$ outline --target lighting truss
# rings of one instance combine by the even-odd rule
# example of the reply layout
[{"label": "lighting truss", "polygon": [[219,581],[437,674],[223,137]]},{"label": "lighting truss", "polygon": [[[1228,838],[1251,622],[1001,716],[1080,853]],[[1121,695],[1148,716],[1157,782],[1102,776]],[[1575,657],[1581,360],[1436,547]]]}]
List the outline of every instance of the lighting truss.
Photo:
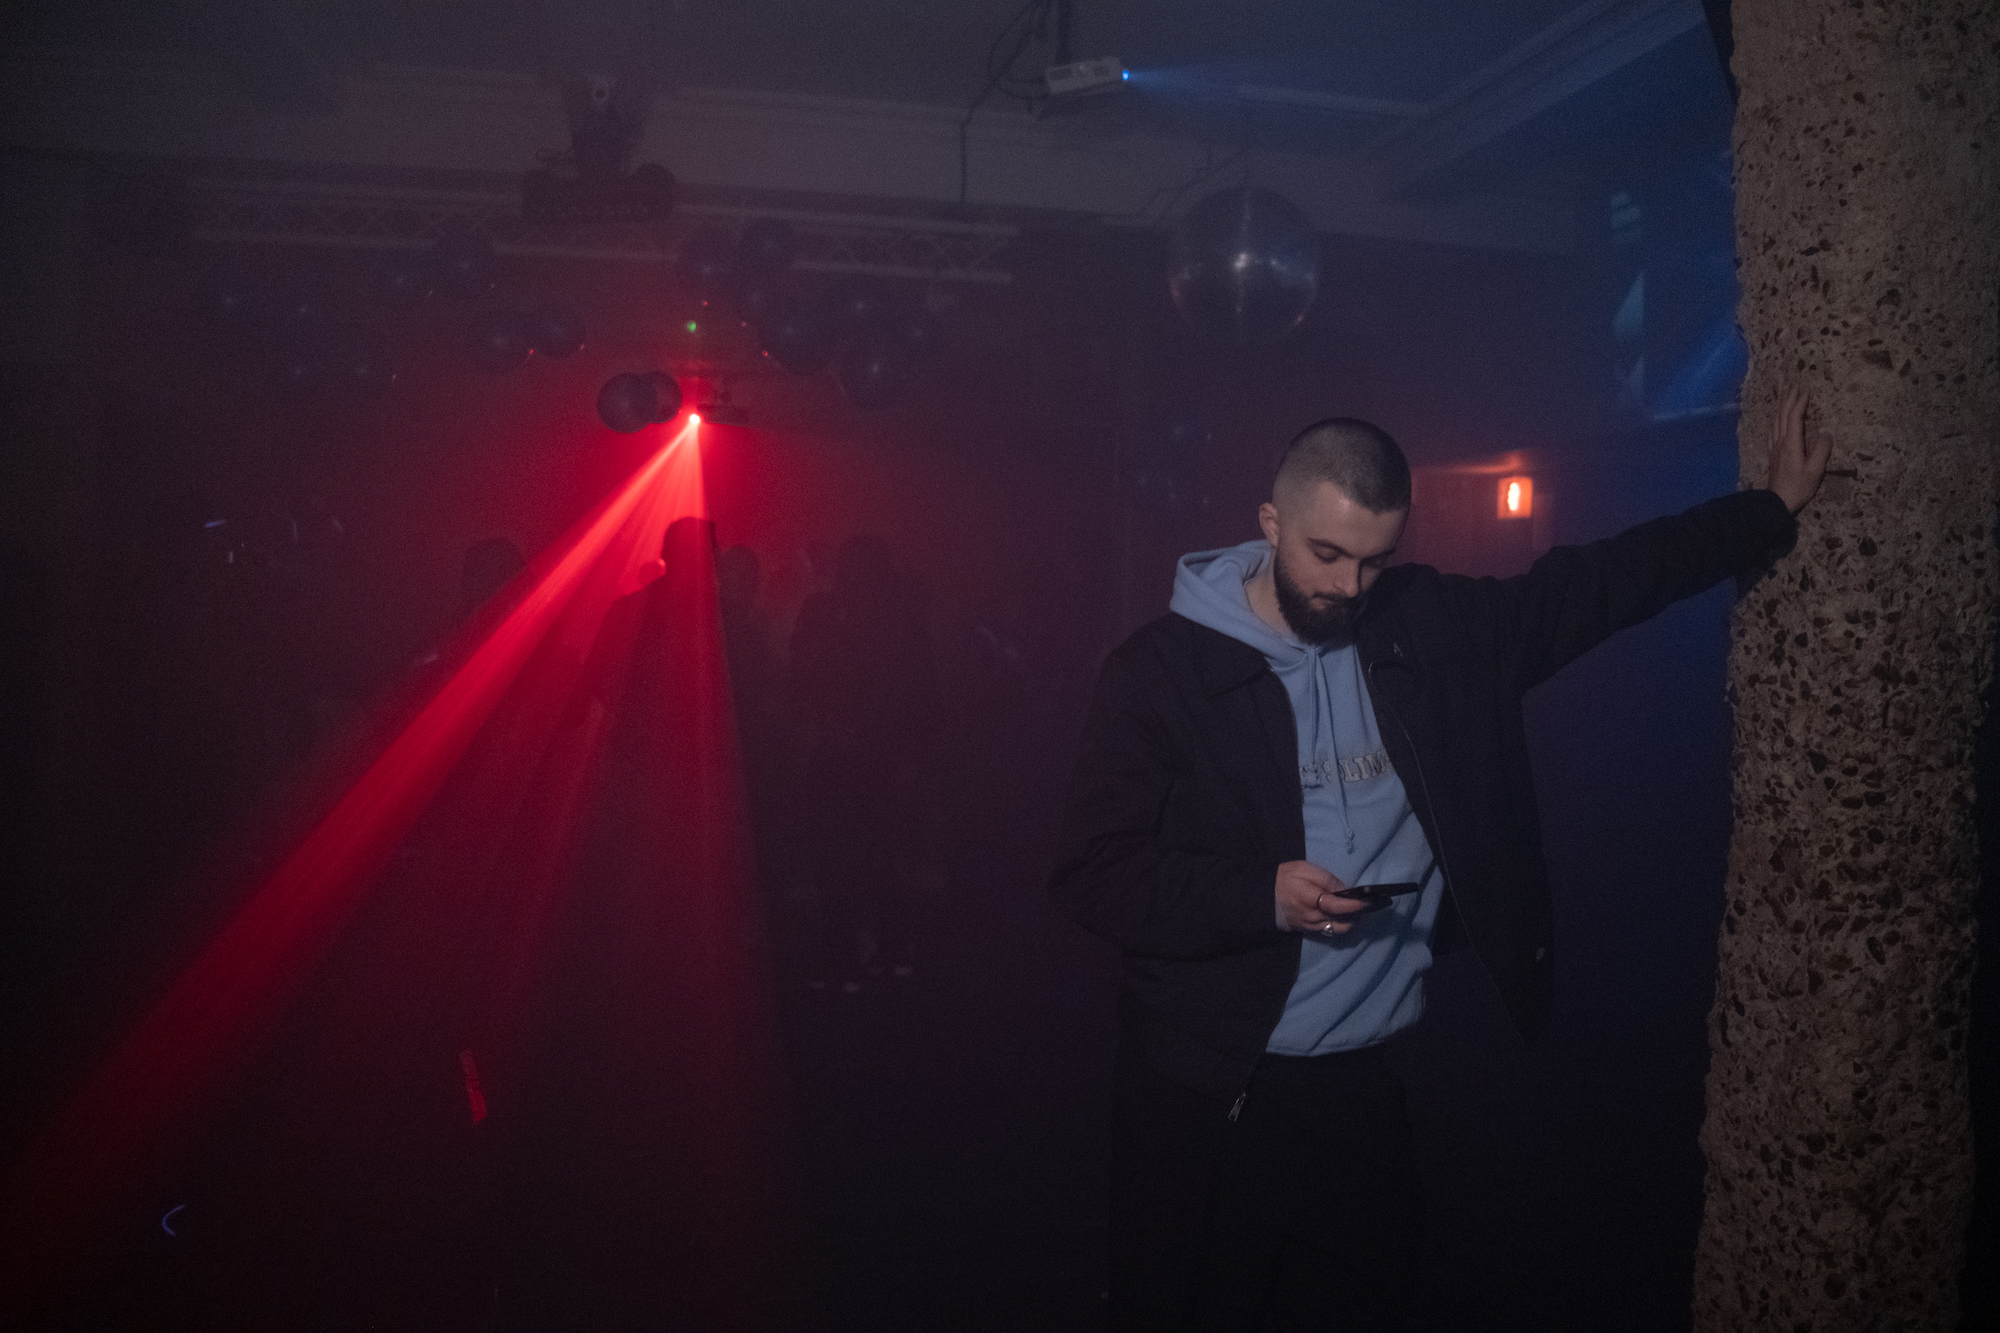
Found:
[{"label": "lighting truss", "polygon": [[755,219],[778,218],[793,226],[797,243],[795,270],[834,274],[864,274],[942,283],[1005,284],[1013,278],[1001,259],[1019,230],[1007,224],[725,205],[682,204],[670,221],[573,225],[531,223],[522,218],[518,196],[504,193],[318,183],[196,180],[189,187],[194,237],[202,241],[383,249],[421,249],[449,231],[468,229],[490,241],[499,254],[658,264],[670,261],[684,235],[703,225],[735,230]]}]

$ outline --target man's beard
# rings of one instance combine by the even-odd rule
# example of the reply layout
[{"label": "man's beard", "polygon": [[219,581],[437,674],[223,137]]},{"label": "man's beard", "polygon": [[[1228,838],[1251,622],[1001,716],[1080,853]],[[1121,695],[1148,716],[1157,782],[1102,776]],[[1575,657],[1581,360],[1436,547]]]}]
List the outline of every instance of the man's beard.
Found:
[{"label": "man's beard", "polygon": [[1296,637],[1305,644],[1322,647],[1346,647],[1354,642],[1355,624],[1362,606],[1362,597],[1309,596],[1290,578],[1281,554],[1273,549],[1273,572],[1276,597],[1282,615]]}]

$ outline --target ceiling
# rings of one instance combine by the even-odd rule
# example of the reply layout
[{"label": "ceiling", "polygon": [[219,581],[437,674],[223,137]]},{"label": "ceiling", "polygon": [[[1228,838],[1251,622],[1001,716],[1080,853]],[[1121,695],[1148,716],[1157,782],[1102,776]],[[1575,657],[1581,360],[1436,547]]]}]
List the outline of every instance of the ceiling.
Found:
[{"label": "ceiling", "polygon": [[[1291,193],[1323,229],[1508,248],[1564,248],[1576,217],[1600,208],[1606,171],[1656,158],[1709,159],[1726,139],[1729,108],[1698,0],[961,0],[946,5],[905,0],[270,0],[17,0],[0,29],[14,72],[4,147],[104,153],[125,133],[137,155],[284,159],[286,134],[211,106],[221,94],[261,115],[347,123],[341,147],[307,126],[300,161],[354,168],[521,170],[562,140],[560,112],[526,111],[524,97],[607,72],[649,117],[645,146],[693,186],[749,197],[798,180],[798,194],[1025,212],[1058,209],[1150,225],[1195,182],[1262,184]],[[392,110],[385,78],[403,95],[422,71],[513,79],[515,127],[478,145],[440,133],[428,158],[407,153]],[[1118,55],[1135,75],[1116,95],[1050,108],[1017,97],[1061,51],[1064,29],[1072,58]],[[48,52],[146,60],[150,91],[126,92],[127,73],[73,74],[48,62]],[[1016,54],[1011,84],[990,79],[994,52]],[[968,148],[961,123],[981,100]],[[160,61],[181,62],[170,90]],[[811,168],[840,161],[838,181]],[[457,113],[470,125],[482,114],[468,103]],[[95,128],[68,135],[66,119]]]},{"label": "ceiling", "polygon": [[[298,0],[24,0],[7,20],[9,42],[156,51],[295,50],[339,66],[379,62],[552,74],[609,68],[668,87],[689,84],[886,100],[960,103],[979,93],[993,40],[1024,10],[1021,0],[849,0],[831,4],[781,0]],[[1117,54],[1133,67],[1221,85],[1249,83],[1406,101],[1429,101],[1576,7],[1576,0],[1227,0],[1073,0],[1070,45],[1076,58]]]}]

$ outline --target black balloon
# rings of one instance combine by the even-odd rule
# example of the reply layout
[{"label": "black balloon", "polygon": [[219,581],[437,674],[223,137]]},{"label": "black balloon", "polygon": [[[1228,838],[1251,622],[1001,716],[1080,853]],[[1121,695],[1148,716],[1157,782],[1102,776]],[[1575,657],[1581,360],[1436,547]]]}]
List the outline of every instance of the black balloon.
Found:
[{"label": "black balloon", "polygon": [[1201,201],[1183,218],[1174,231],[1169,283],[1173,300],[1187,322],[1199,330],[1240,344],[1273,341],[1296,327],[1317,295],[1321,246],[1307,217],[1286,199],[1268,191],[1240,188],[1219,192]]},{"label": "black balloon", "polygon": [[723,294],[729,285],[734,271],[734,247],[728,235],[717,228],[707,227],[693,233],[683,242],[678,257],[677,266],[682,277],[695,292],[704,298]]},{"label": "black balloon", "polygon": [[475,299],[486,294],[493,285],[494,259],[491,243],[467,229],[458,229],[441,236],[435,244],[433,254],[438,285],[451,295],[467,299]]},{"label": "black balloon", "polygon": [[813,305],[797,300],[782,301],[757,325],[761,348],[784,369],[801,375],[814,373],[828,365],[837,349],[837,342],[823,313]]},{"label": "black balloon", "polygon": [[937,316],[921,306],[908,306],[896,311],[890,322],[890,328],[895,340],[913,363],[927,359],[938,351],[944,340],[944,328]]},{"label": "black balloon", "polygon": [[885,407],[895,398],[908,379],[907,363],[899,349],[882,338],[868,338],[851,345],[841,356],[836,372],[843,389],[850,401],[863,408],[870,409]]},{"label": "black balloon", "polygon": [[656,400],[655,389],[643,375],[628,373],[614,376],[605,382],[600,391],[597,402],[600,417],[606,426],[621,433],[634,433],[651,423]]},{"label": "black balloon", "polygon": [[782,272],[790,267],[795,256],[796,238],[791,225],[779,219],[764,218],[753,220],[744,227],[737,244],[736,265],[739,273],[747,277],[768,277]]},{"label": "black balloon", "polygon": [[381,291],[386,300],[397,306],[415,305],[430,296],[436,284],[433,258],[430,254],[415,252],[395,252],[384,264],[381,281]]},{"label": "black balloon", "polygon": [[585,345],[585,333],[581,317],[569,307],[558,305],[544,306],[531,317],[529,333],[532,348],[537,355],[561,358],[574,354]]},{"label": "black balloon", "polygon": [[498,372],[511,371],[527,360],[534,348],[529,318],[521,313],[509,310],[488,311],[475,321],[471,349],[474,360],[483,367]]},{"label": "black balloon", "polygon": [[672,419],[680,410],[683,400],[683,393],[677,381],[670,375],[658,371],[646,373],[640,376],[651,396],[651,405],[648,411],[648,421],[656,423],[665,422]]},{"label": "black balloon", "polygon": [[866,274],[855,274],[842,278],[829,289],[826,298],[826,312],[834,331],[842,337],[863,338],[884,328],[896,310],[896,303],[887,285],[879,279]]}]

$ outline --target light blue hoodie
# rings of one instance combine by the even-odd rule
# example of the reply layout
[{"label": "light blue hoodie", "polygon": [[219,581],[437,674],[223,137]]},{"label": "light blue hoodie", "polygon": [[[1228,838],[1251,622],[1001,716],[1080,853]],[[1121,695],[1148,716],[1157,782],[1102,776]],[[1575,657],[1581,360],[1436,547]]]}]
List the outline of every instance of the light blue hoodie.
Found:
[{"label": "light blue hoodie", "polygon": [[1222,550],[1189,554],[1179,562],[1171,610],[1262,651],[1287,691],[1295,720],[1308,860],[1350,884],[1422,882],[1423,892],[1397,897],[1389,908],[1362,916],[1346,935],[1303,937],[1299,972],[1267,1049],[1283,1055],[1316,1055],[1373,1045],[1417,1020],[1423,1009],[1422,979],[1432,960],[1428,941],[1442,899],[1442,881],[1431,849],[1379,738],[1375,717],[1356,648],[1315,648],[1271,628],[1250,608],[1246,584],[1260,572],[1272,549],[1260,539]]}]

